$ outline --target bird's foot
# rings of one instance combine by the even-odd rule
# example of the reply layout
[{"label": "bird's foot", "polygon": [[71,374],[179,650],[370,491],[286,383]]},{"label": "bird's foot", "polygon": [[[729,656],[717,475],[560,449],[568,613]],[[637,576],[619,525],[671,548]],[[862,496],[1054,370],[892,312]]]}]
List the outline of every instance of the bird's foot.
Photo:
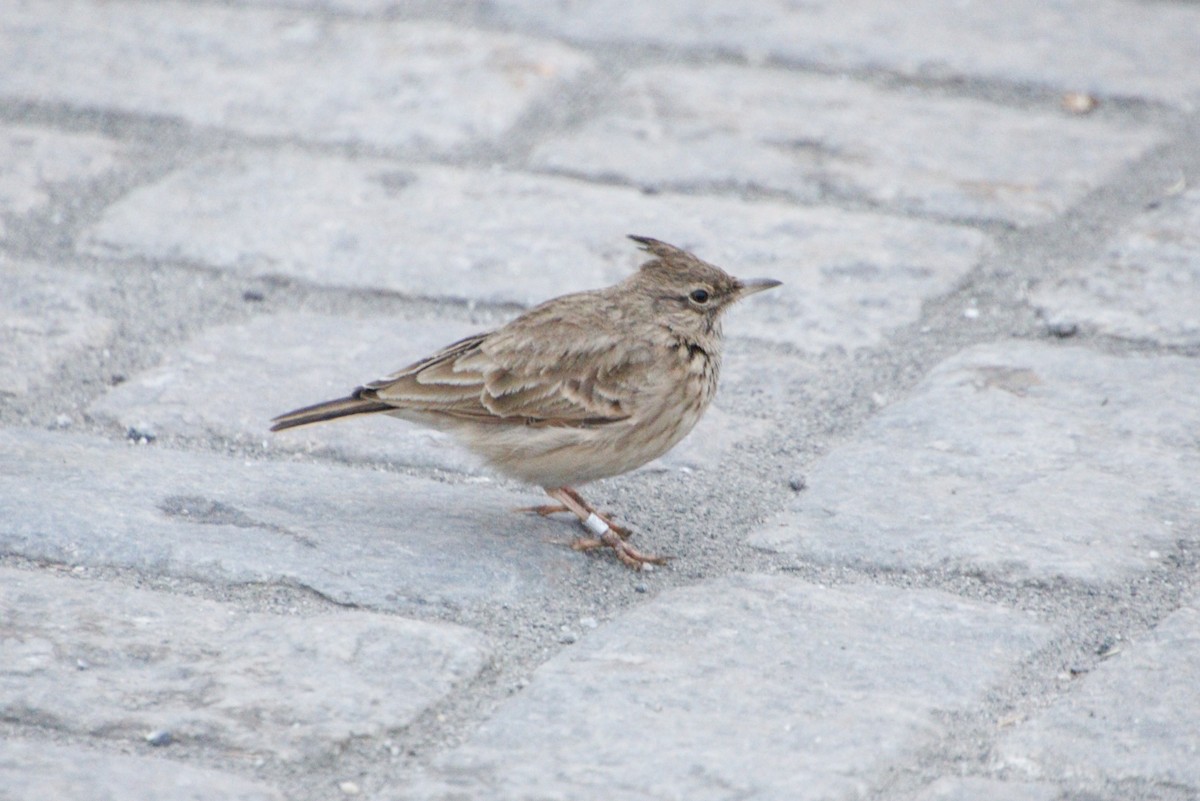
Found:
[{"label": "bird's foot", "polygon": [[667,557],[644,554],[629,545],[625,541],[631,533],[628,529],[613,524],[611,520],[597,512],[573,489],[565,487],[546,489],[548,494],[577,516],[581,523],[593,533],[595,537],[577,539],[571,546],[577,550],[590,550],[600,547],[611,547],[620,561],[632,569],[640,569],[647,564],[666,564]]},{"label": "bird's foot", "polygon": [[[570,490],[573,499],[580,504],[587,514],[594,514],[622,539],[629,539],[634,532],[627,527],[613,522],[611,512],[600,512],[591,507],[575,490]],[[512,510],[517,513],[534,513],[544,517],[561,513],[569,513],[576,514],[575,510],[563,504],[547,504],[524,507],[520,507]],[[586,517],[580,517],[581,522],[586,522]]]},{"label": "bird's foot", "polygon": [[635,570],[641,570],[646,565],[664,565],[670,557],[647,554],[642,553],[625,542],[615,531],[610,530],[598,537],[581,537],[570,543],[573,550],[586,551],[604,547],[609,547],[613,549],[618,559],[627,566]]}]

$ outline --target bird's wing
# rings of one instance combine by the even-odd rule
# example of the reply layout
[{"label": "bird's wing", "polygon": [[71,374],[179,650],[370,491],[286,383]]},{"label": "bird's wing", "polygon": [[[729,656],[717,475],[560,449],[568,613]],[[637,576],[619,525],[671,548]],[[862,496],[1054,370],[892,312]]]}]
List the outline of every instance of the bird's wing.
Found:
[{"label": "bird's wing", "polygon": [[548,330],[544,324],[548,318],[538,308],[494,332],[466,338],[417,363],[363,387],[357,396],[380,401],[397,407],[501,424],[564,426],[593,426],[624,420],[632,414],[649,371],[649,350],[623,343],[615,333],[599,333],[593,326],[555,319]]}]

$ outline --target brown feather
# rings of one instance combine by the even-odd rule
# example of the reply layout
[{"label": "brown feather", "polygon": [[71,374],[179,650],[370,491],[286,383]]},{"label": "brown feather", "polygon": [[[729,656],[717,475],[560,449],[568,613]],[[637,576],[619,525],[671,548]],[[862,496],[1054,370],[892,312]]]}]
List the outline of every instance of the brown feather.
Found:
[{"label": "brown feather", "polygon": [[340,399],[320,403],[294,410],[274,418],[270,430],[278,431],[349,416],[390,411],[395,407],[388,404],[360,397],[357,390],[353,395]]}]

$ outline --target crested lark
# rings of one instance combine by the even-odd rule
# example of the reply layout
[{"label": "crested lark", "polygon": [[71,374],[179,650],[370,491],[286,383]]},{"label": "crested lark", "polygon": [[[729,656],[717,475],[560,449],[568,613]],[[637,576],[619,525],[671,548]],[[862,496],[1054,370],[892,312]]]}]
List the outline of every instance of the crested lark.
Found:
[{"label": "crested lark", "polygon": [[577,548],[611,547],[623,563],[636,569],[665,559],[639,552],[624,541],[630,533],[588,504],[571,486],[628,472],[666,453],[692,429],[715,395],[722,352],[721,313],[737,300],[780,284],[772,279],[739,280],[683,250],[651,238],[631,236],[651,257],[636,273],[612,287],[566,295],[541,304],[494,331],[468,337],[393,374],[355,389],[349,396],[292,411],[273,419],[273,431],[359,414],[386,413],[451,433],[503,474],[540,486],[560,504],[532,508],[539,513],[572,512],[597,536],[575,542]]}]

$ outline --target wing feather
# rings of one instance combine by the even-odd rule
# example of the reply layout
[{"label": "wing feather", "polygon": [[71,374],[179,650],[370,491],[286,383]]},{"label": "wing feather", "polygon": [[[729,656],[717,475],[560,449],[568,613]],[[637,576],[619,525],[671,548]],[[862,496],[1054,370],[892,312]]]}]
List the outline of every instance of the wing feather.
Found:
[{"label": "wing feather", "polygon": [[494,332],[467,337],[422,360],[363,387],[360,396],[400,408],[497,423],[542,426],[595,426],[626,419],[635,412],[639,393],[651,376],[649,346],[638,347],[612,332],[612,325],[594,325],[605,310],[604,296],[598,292],[563,297],[536,308]]}]

